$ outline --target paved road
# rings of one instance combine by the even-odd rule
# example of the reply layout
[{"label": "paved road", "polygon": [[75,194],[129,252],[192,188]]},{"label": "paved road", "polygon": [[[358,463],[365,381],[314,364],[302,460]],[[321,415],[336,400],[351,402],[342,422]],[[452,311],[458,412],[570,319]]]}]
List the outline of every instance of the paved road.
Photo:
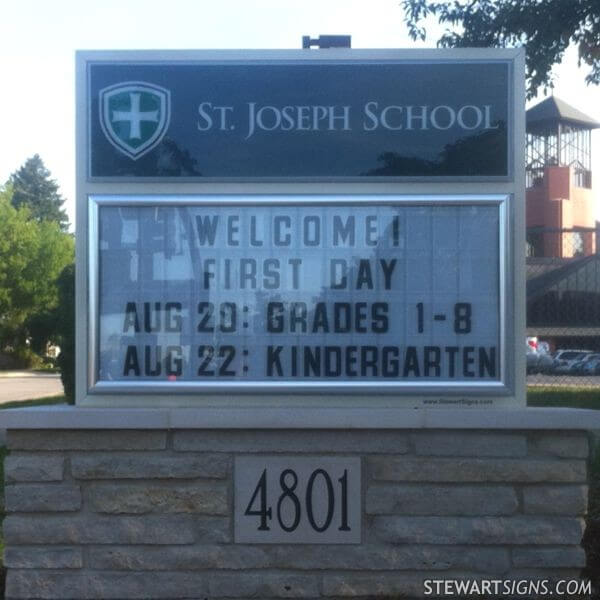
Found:
[{"label": "paved road", "polygon": [[12,376],[0,376],[0,404],[8,402],[39,398],[59,395],[63,394],[63,387],[59,375],[49,374],[15,374]]}]

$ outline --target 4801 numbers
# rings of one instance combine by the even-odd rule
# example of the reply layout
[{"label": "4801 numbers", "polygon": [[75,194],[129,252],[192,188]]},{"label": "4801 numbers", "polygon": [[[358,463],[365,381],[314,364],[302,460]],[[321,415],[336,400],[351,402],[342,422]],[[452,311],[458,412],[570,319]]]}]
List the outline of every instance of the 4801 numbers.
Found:
[{"label": "4801 numbers", "polygon": [[[279,475],[279,485],[280,493],[274,506],[269,503],[267,482],[268,474],[266,467],[260,477],[244,513],[244,515],[258,518],[257,531],[269,531],[273,517],[283,531],[290,533],[296,530],[305,516],[309,525],[315,532],[322,533],[334,526],[339,531],[351,531],[348,521],[348,473],[346,468],[341,477],[334,479],[325,469],[319,468],[312,471],[307,480],[304,494],[299,491],[299,477],[294,469],[288,468],[281,471]],[[317,511],[316,493],[315,489],[318,485],[324,492],[324,502],[318,503],[325,506],[324,510]],[[340,511],[336,516],[337,493],[339,496]]]}]

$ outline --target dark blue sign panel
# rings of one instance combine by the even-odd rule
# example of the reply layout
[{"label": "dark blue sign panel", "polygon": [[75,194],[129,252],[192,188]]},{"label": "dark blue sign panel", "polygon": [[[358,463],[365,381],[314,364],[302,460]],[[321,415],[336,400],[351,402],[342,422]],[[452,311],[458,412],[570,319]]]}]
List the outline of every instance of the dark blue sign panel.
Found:
[{"label": "dark blue sign panel", "polygon": [[130,178],[255,179],[274,178],[303,179],[432,178],[439,179],[480,177],[505,180],[511,176],[509,154],[512,133],[510,61],[423,62],[395,61],[372,62],[255,61],[207,63],[92,62],[88,64],[88,90],[90,163],[87,171],[90,178]]}]

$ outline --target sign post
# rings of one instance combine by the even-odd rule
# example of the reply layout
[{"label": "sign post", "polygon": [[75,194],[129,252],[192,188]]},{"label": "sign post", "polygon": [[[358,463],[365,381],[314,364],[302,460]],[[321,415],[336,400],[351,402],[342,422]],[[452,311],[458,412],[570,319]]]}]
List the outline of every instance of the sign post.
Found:
[{"label": "sign post", "polygon": [[78,362],[77,404],[95,406],[163,405],[264,407],[305,405],[314,407],[511,406],[524,404],[523,365],[519,341],[523,324],[519,227],[523,211],[523,157],[520,143],[524,112],[515,84],[517,51],[365,51],[334,49],[321,52],[84,52],[79,55],[78,193],[79,271],[78,341],[87,351]]}]

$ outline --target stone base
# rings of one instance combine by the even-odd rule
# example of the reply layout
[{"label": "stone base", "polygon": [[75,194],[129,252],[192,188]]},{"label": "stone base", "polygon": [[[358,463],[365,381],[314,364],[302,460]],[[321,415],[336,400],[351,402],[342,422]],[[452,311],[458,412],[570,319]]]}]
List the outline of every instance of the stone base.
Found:
[{"label": "stone base", "polygon": [[[4,522],[7,599],[107,599],[372,598],[427,597],[424,580],[473,579],[576,579],[586,560],[581,544],[587,500],[586,465],[588,446],[586,431],[496,429],[492,430],[454,429],[321,430],[165,429],[148,430],[21,429],[8,431],[10,454],[5,463],[7,517]],[[264,454],[359,456],[362,462],[362,543],[358,545],[242,545],[233,543],[233,465],[235,455]]]}]

